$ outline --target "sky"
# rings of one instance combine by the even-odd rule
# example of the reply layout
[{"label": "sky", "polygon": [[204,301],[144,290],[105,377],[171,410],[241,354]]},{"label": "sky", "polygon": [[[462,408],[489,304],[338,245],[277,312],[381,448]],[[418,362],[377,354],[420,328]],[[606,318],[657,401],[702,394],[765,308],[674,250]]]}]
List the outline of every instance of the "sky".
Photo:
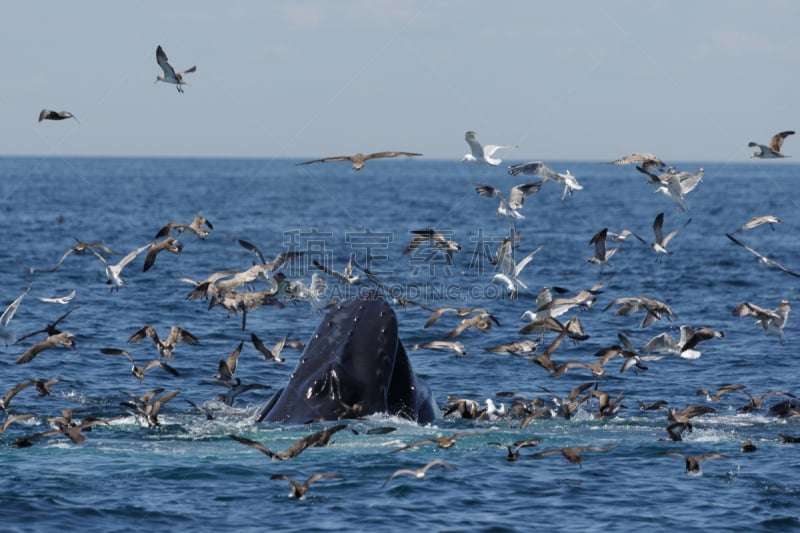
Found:
[{"label": "sky", "polygon": [[[799,127],[797,106],[800,71],[800,2],[790,0],[556,1],[395,0],[275,1],[138,0],[134,2],[34,1],[5,3],[0,26],[3,69],[0,85],[0,155],[309,158],[393,150],[420,152],[435,159],[460,159],[467,150],[463,132],[473,129],[482,143],[519,145],[506,159],[607,161],[637,151],[653,152],[666,161],[748,161],[748,141],[767,143],[775,132]],[[173,84],[153,83],[160,71],[155,59],[156,45],[162,45],[176,71],[198,66],[181,95]],[[80,121],[36,122],[41,108],[72,111]],[[788,138],[782,151],[800,157],[800,138]]]}]

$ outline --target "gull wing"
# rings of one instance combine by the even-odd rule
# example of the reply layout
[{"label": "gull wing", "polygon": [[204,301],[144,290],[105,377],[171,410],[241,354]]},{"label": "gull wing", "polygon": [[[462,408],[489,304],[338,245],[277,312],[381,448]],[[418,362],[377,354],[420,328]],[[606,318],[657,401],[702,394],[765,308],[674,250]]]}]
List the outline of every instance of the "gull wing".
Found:
[{"label": "gull wing", "polygon": [[420,156],[424,155],[420,153],[405,152],[401,151],[385,151],[383,152],[372,153],[364,156],[364,160],[379,158],[384,158],[399,157],[403,156],[407,157]]},{"label": "gull wing", "polygon": [[334,156],[330,157],[297,163],[297,166],[310,164],[315,163],[337,162],[344,161],[353,161],[353,156]]},{"label": "gull wing", "polygon": [[513,187],[510,192],[509,205],[510,209],[518,209],[522,207],[526,196],[537,193],[541,188],[543,182],[535,182],[517,185]]},{"label": "gull wing", "polygon": [[781,148],[785,138],[796,133],[793,131],[784,131],[776,134],[772,137],[770,143],[769,147],[773,152],[780,153]]},{"label": "gull wing", "polygon": [[167,56],[162,47],[159,45],[156,51],[156,56],[157,62],[162,69],[164,73],[165,78],[169,79],[170,78],[177,79],[176,73],[172,66],[169,64]]},{"label": "gull wing", "polygon": [[472,156],[477,159],[481,159],[484,157],[485,151],[484,147],[477,140],[475,136],[475,132],[469,131],[465,133],[465,140],[469,146],[471,151]]}]

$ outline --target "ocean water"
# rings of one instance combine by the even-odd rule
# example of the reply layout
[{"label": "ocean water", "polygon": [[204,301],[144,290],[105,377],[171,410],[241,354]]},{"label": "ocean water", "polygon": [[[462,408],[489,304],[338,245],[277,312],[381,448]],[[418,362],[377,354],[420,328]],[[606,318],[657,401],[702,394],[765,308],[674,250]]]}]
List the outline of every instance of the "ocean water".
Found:
[{"label": "ocean water", "polygon": [[[800,447],[780,443],[779,432],[800,436],[800,418],[771,418],[765,409],[743,414],[748,397],[735,391],[714,402],[695,392],[737,382],[756,396],[773,390],[799,394],[797,313],[789,313],[785,343],[730,311],[742,301],[773,309],[782,299],[797,302],[800,280],[763,265],[724,237],[755,215],[776,214],[783,223],[736,234],[743,241],[793,270],[800,270],[800,210],[796,199],[800,166],[786,161],[675,164],[684,171],[705,167],[703,183],[687,197],[691,208],[681,213],[632,168],[589,162],[548,161],[557,171],[571,170],[585,188],[561,202],[561,188],[549,183],[524,203],[524,219],[513,221],[494,215],[499,201],[475,195],[476,182],[506,190],[523,180],[496,168],[422,159],[370,161],[360,173],[343,163],[297,167],[292,160],[0,158],[0,216],[3,226],[1,306],[31,288],[9,326],[20,337],[73,310],[58,326],[76,335],[76,350],[50,349],[23,366],[13,362],[43,334],[0,347],[0,395],[24,380],[59,378],[48,398],[27,387],[10,401],[7,414],[35,414],[0,434],[2,531],[80,529],[85,531],[164,530],[395,531],[399,529],[452,531],[692,529],[786,531],[800,528]],[[520,418],[468,421],[451,415],[424,426],[384,414],[348,422],[327,447],[312,449],[281,463],[228,437],[242,435],[280,451],[325,424],[290,426],[254,422],[256,414],[287,379],[302,352],[286,348],[284,365],[264,362],[248,340],[253,331],[270,346],[283,336],[306,342],[323,317],[304,302],[251,310],[244,331],[239,317],[187,297],[192,287],[179,277],[201,280],[215,271],[248,268],[256,257],[236,240],[257,244],[268,258],[292,248],[307,253],[283,268],[289,278],[309,281],[314,257],[340,271],[350,255],[376,272],[392,292],[431,306],[486,307],[500,322],[486,333],[470,329],[457,338],[467,346],[467,356],[427,350],[408,351],[415,371],[427,379],[443,409],[449,395],[512,405],[500,390],[551,400],[586,382],[624,400],[617,417],[596,420],[597,400],[586,401],[570,419],[541,417],[520,430]],[[555,379],[523,357],[485,352],[485,348],[522,339],[520,314],[535,307],[535,296],[544,285],[578,291],[609,277],[594,306],[559,317],[578,316],[590,338],[582,343],[562,342],[552,360],[590,362],[623,331],[638,346],[662,331],[676,337],[681,324],[724,330],[725,338],[701,343],[702,357],[691,361],[672,356],[647,363],[648,371],[620,373],[621,359],[610,360],[601,379],[578,367]],[[189,222],[199,212],[215,227],[206,240],[182,233],[183,254],[160,253],[152,269],[143,273],[143,253],[121,272],[128,285],[110,292],[100,262],[91,254],[71,254],[55,272],[31,272],[52,266],[79,237],[125,253],[150,242],[167,221]],[[127,343],[128,336],[149,323],[163,336],[175,324],[199,337],[199,345],[179,345],[170,364],[181,373],[176,377],[154,368],[139,383],[125,358],[100,354],[102,348],[126,348],[140,366],[158,355],[152,342]],[[665,233],[690,221],[669,244],[672,253],[658,262],[653,250],[633,239],[625,242],[603,271],[585,261],[594,251],[588,240],[601,228],[630,229],[651,242],[653,217],[663,211]],[[519,276],[528,287],[512,300],[492,278],[495,269],[486,258],[514,225],[518,233],[517,258],[544,246]],[[273,390],[250,390],[227,407],[216,399],[222,388],[203,384],[241,340],[244,344],[236,374],[243,382],[268,384]],[[452,313],[425,329],[428,310],[394,305],[405,346],[441,339],[459,322]],[[78,445],[59,435],[36,440],[31,447],[14,447],[16,439],[41,432],[66,408],[77,418],[108,417]],[[677,316],[640,329],[641,314],[618,316],[603,309],[615,298],[641,295],[668,302]],[[693,419],[695,428],[678,443],[668,439],[666,410],[642,411],[638,405],[659,400],[679,409],[690,404],[710,405],[716,411]],[[159,413],[160,427],[148,428],[119,404],[155,388],[181,391]],[[522,456],[565,446],[614,447],[607,451],[586,451],[580,467],[556,454],[507,462],[505,449],[488,443],[510,443],[530,436],[540,439],[538,446],[521,450]],[[426,247],[404,254],[413,229],[432,228],[445,232],[463,248],[450,260]],[[302,500],[288,498],[289,483],[269,477],[281,472],[301,481],[316,471],[343,476],[316,481]],[[390,451],[413,441],[472,430],[486,433],[462,437],[450,450],[427,444],[389,455]],[[687,475],[682,460],[665,451],[697,455],[717,452],[730,457],[703,462],[701,475]],[[445,460],[456,468],[432,468],[422,480],[403,475],[386,482],[397,468],[418,468],[433,459]],[[371,286],[343,287],[330,277],[327,295],[341,300]],[[76,297],[67,305],[43,303],[36,296],[62,296],[75,289]],[[214,410],[216,418],[209,420],[186,401]],[[754,454],[739,451],[746,438],[758,447]],[[369,428],[396,427],[391,434],[367,434]],[[786,398],[775,395],[764,400],[766,408]],[[547,333],[538,353],[555,338]]]}]

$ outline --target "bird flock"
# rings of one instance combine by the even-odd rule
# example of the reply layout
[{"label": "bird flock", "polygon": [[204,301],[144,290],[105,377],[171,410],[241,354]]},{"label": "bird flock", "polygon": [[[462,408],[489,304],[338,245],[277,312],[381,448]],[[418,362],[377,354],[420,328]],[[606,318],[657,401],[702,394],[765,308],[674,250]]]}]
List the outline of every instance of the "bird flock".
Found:
[{"label": "bird flock", "polygon": [[[640,343],[620,329],[616,342],[581,360],[564,360],[557,354],[565,338],[578,345],[590,337],[577,313],[561,319],[570,312],[591,310],[605,296],[606,284],[617,275],[612,259],[625,253],[624,244],[631,238],[652,249],[654,264],[675,253],[668,247],[693,220],[676,221],[665,210],[654,217],[652,242],[628,229],[599,228],[585,240],[594,252],[585,262],[597,266],[602,279],[590,288],[575,291],[551,285],[534,292],[524,272],[545,245],[522,251],[527,242],[520,237],[525,205],[550,181],[561,187],[562,203],[575,194],[589,194],[568,169],[558,173],[540,160],[509,166],[507,174],[520,179],[539,179],[514,185],[506,194],[501,186],[476,183],[473,190],[482,198],[500,200],[495,213],[513,225],[492,256],[485,258],[495,268],[484,283],[498,285],[509,300],[536,292],[515,331],[497,318],[504,299],[479,307],[438,306],[388,294],[398,308],[410,308],[427,317],[420,330],[423,337],[449,321],[443,337],[406,345],[412,351],[451,353],[460,360],[469,356],[483,333],[499,327],[517,338],[501,345],[480,347],[487,357],[505,356],[533,363],[550,380],[570,373],[582,373],[588,381],[570,389],[566,395],[541,386],[544,397],[529,398],[515,391],[499,391],[494,399],[482,401],[451,393],[441,405],[444,419],[466,419],[479,428],[410,442],[387,452],[391,455],[432,444],[445,451],[460,441],[490,436],[487,445],[504,449],[508,462],[561,454],[569,463],[581,466],[585,453],[614,452],[615,445],[558,446],[527,454],[542,441],[533,435],[510,444],[491,439],[498,423],[523,430],[532,426],[537,419],[573,419],[581,410],[597,420],[609,420],[624,412],[624,391],[605,391],[611,361],[623,361],[616,374],[632,379],[672,356],[694,362],[702,356],[701,343],[725,343],[725,332],[703,325],[680,324],[678,340],[665,330]],[[206,302],[209,313],[221,307],[225,314],[240,317],[245,336],[215,368],[209,368],[209,380],[200,383],[224,391],[206,404],[188,403],[208,421],[238,413],[239,395],[279,384],[244,383],[235,373],[246,342],[268,365],[285,365],[284,350],[302,350],[302,342],[291,340],[288,332],[270,347],[248,326],[247,315],[263,308],[282,309],[289,305],[303,305],[318,313],[337,303],[328,299],[329,285],[387,288],[387,283],[351,257],[341,272],[314,259],[311,281],[289,278],[283,268],[304,253],[280,251],[269,261],[258,246],[239,238],[242,249],[253,254],[252,262],[209,273],[204,279],[179,278],[187,285],[186,300]],[[115,416],[93,417],[71,409],[54,416],[15,411],[13,399],[30,387],[46,398],[62,380],[57,377],[6,383],[0,407],[6,415],[0,433],[16,432],[9,444],[24,448],[44,439],[63,437],[81,445],[91,430],[131,416],[144,428],[160,427],[159,416],[181,392],[156,387],[141,394],[127,393]],[[107,244],[77,239],[52,265],[30,265],[33,277],[53,276],[81,256],[95,262],[112,294],[125,290],[132,263],[145,254],[140,270],[146,273],[183,252],[188,239],[205,240],[216,228],[200,213],[189,223],[169,221],[157,228],[152,239],[129,251],[119,252]],[[741,412],[759,411],[780,418],[800,416],[800,404],[791,391],[770,391],[757,395],[743,384],[727,384],[716,390],[698,390],[706,402],[678,407],[667,402],[639,403],[639,411],[664,411],[664,440],[680,443],[703,416],[716,411],[712,404],[739,395]],[[102,346],[96,353],[111,365],[123,361],[138,384],[154,372],[179,381],[182,373],[173,361],[178,351],[198,349],[203,337],[174,324],[164,337],[151,324],[133,330],[126,340],[130,347]],[[19,365],[30,364],[56,350],[77,350],[76,333],[64,329],[74,306],[39,330],[17,336],[12,320],[32,290],[28,286],[8,305],[0,318],[0,337]],[[615,165],[634,165],[659,194],[674,204],[677,216],[692,210],[687,198],[704,181],[704,168],[691,173],[667,166],[654,154],[637,152],[610,162]],[[638,317],[637,338],[652,326],[679,320],[669,304],[650,295],[634,294],[608,299],[600,313]],[[789,341],[784,329],[791,306],[789,300],[770,301],[766,294],[762,302],[741,302],[730,310],[731,328],[743,317],[782,344]],[[307,435],[285,450],[275,452],[261,442],[233,433],[230,438],[265,454],[271,461],[290,461],[307,450],[335,444],[331,437],[350,426],[338,423]],[[800,275],[739,239],[745,233],[754,234],[767,226],[776,231],[781,219],[771,214],[758,214],[725,236],[734,244],[756,257],[759,265],[796,279]],[[449,265],[464,251],[458,242],[435,228],[412,229],[403,255],[426,250],[444,254]],[[480,144],[474,131],[467,131],[464,137],[469,149],[461,161],[497,168],[502,162],[496,152],[516,148],[512,145]],[[423,156],[418,152],[387,151],[313,159],[296,165],[348,161],[356,172],[372,159]],[[421,480],[435,467],[440,476],[457,467],[451,462],[436,458],[416,468],[399,468],[385,479],[384,488],[403,476]],[[175,85],[183,94],[187,74],[196,72],[196,66],[175,72],[160,45],[155,56],[162,71],[155,80]],[[270,478],[289,482],[292,498],[305,498],[312,482],[343,477],[338,473],[315,472],[302,483],[280,472]],[[703,461],[730,459],[734,456],[712,452],[693,456],[670,448],[657,454],[684,458],[686,472],[698,474]],[[750,142],[756,158],[784,158],[783,141],[795,132],[786,130],[773,136],[769,145]],[[44,304],[69,306],[81,287],[63,296],[36,296]],[[71,112],[42,109],[38,121],[76,118]],[[358,418],[359,412],[343,407],[341,419]],[[396,428],[380,426],[370,432],[389,434]],[[800,438],[780,434],[781,443],[797,442]],[[742,445],[742,454],[756,450],[750,441]],[[763,402],[774,395],[783,398],[767,407]],[[137,343],[149,343],[150,355],[138,355],[146,350]]]}]

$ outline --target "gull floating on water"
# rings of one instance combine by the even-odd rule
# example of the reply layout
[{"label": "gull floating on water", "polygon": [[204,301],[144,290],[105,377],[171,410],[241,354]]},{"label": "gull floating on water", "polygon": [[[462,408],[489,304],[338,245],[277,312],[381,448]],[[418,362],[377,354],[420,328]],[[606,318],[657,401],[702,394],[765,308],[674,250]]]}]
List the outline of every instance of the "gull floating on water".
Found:
[{"label": "gull floating on water", "polygon": [[306,481],[302,484],[296,481],[286,474],[274,474],[270,476],[270,479],[275,480],[284,480],[289,482],[291,487],[290,498],[303,499],[305,498],[310,485],[320,479],[327,478],[343,478],[343,476],[338,474],[322,473],[314,473],[306,479]]},{"label": "gull floating on water", "polygon": [[65,111],[55,111],[47,109],[42,109],[39,115],[38,120],[40,123],[44,120],[62,120],[72,118],[79,122],[77,118],[71,112]]},{"label": "gull floating on water", "polygon": [[329,157],[297,163],[297,166],[318,163],[349,161],[352,163],[352,170],[357,171],[362,169],[368,160],[381,158],[408,157],[421,156],[424,154],[411,152],[397,151],[385,151],[381,152],[366,154],[358,153],[354,155]]},{"label": "gull floating on water", "polygon": [[160,44],[157,48],[156,53],[157,62],[163,71],[163,74],[159,74],[156,79],[156,83],[159,81],[175,84],[179,93],[185,92],[181,86],[185,84],[184,77],[185,74],[196,72],[196,66],[194,66],[181,72],[176,72],[173,67],[169,64],[167,56]]},{"label": "gull floating on water", "polygon": [[756,147],[757,149],[750,157],[765,158],[779,158],[790,157],[780,152],[782,145],[786,137],[796,134],[794,131],[784,131],[776,134],[771,138],[769,146],[763,145],[752,141],[748,143],[748,147]]},{"label": "gull floating on water", "polygon": [[471,152],[463,156],[462,162],[466,161],[478,164],[488,164],[494,166],[498,166],[502,161],[501,159],[492,157],[498,149],[517,148],[517,146],[511,145],[494,145],[492,144],[483,146],[478,142],[474,131],[467,131],[465,134],[465,140],[470,148]]},{"label": "gull floating on water", "polygon": [[510,166],[508,172],[511,176],[520,174],[531,175],[543,178],[543,184],[550,180],[564,186],[561,200],[564,201],[567,195],[572,195],[575,190],[582,190],[583,186],[579,184],[574,175],[567,169],[564,174],[556,172],[540,161],[526,163]]}]

